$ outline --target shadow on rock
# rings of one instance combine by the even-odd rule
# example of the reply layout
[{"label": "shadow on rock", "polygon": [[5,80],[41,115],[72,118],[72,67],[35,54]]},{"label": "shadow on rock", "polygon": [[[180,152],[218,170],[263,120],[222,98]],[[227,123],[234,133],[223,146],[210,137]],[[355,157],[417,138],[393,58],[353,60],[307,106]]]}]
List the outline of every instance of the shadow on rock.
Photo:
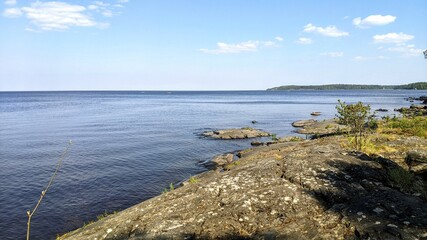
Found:
[{"label": "shadow on rock", "polygon": [[354,235],[356,239],[422,239],[427,238],[427,206],[426,201],[420,198],[418,193],[413,192],[409,189],[400,190],[398,184],[394,182],[390,175],[390,171],[405,172],[401,167],[392,161],[381,157],[373,158],[363,154],[355,154],[352,162],[336,159],[327,161],[328,170],[319,171],[317,176],[327,187],[321,187],[313,190],[320,201],[329,212],[334,212],[340,216],[342,223],[354,227]]}]

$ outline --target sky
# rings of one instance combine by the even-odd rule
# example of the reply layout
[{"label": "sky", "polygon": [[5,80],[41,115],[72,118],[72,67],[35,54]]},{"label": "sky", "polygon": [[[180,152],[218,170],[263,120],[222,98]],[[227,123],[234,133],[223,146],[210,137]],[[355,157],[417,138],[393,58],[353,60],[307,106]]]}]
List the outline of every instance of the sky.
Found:
[{"label": "sky", "polygon": [[403,84],[427,80],[427,60],[423,56],[423,50],[427,50],[427,0],[359,0],[355,1],[329,0],[302,0],[296,1],[274,0],[118,0],[91,1],[85,0],[44,1],[0,0],[0,66],[0,91],[71,90],[261,90],[275,86],[296,84],[301,85],[342,83],[347,84]]}]

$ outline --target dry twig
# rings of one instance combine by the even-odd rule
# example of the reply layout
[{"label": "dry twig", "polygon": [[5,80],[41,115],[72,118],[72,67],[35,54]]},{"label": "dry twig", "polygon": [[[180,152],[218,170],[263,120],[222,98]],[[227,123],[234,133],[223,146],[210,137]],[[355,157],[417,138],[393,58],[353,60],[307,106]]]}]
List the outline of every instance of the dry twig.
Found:
[{"label": "dry twig", "polygon": [[50,180],[45,188],[41,193],[41,195],[38,201],[33,210],[28,210],[27,213],[28,218],[27,225],[27,235],[26,239],[29,240],[30,238],[30,233],[31,219],[33,215],[34,215],[40,204],[43,198],[52,184],[64,159],[68,153],[70,147],[72,143],[71,139],[61,156],[56,167],[55,171],[50,179]]}]

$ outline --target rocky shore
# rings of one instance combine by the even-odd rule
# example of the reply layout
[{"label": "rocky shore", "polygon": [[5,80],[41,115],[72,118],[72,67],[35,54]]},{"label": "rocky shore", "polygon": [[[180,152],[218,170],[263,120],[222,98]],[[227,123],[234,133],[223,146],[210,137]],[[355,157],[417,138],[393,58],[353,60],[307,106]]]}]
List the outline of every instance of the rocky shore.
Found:
[{"label": "rocky shore", "polygon": [[[332,136],[311,140],[280,142],[245,150],[239,153],[240,158],[234,162],[231,155],[223,155],[222,168],[204,173],[189,180],[183,186],[62,236],[58,239],[415,239],[427,239],[427,208],[425,175],[414,175],[418,184],[416,188],[405,188],[393,181],[390,174],[393,171],[405,171],[410,168],[405,161],[406,155],[411,155],[410,165],[414,162],[411,158],[419,158],[415,153],[401,152],[389,155],[383,154],[373,156],[351,151],[343,146],[344,136]],[[409,151],[423,152],[427,151],[427,140],[419,137],[402,137],[385,141],[388,147],[403,147]]]}]

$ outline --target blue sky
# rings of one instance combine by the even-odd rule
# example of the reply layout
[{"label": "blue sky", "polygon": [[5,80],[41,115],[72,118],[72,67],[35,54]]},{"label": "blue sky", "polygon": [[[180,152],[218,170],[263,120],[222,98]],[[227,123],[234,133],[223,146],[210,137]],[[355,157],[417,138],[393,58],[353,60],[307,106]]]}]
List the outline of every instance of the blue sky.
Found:
[{"label": "blue sky", "polygon": [[179,1],[150,0],[59,1],[53,2],[43,1],[2,0],[0,22],[0,91],[25,90],[258,90],[280,85],[297,84],[359,83],[364,84],[401,84],[427,80],[427,61],[421,52],[427,48],[427,1],[375,0],[344,1],[338,0],[265,1],[243,0],[217,0]]}]

